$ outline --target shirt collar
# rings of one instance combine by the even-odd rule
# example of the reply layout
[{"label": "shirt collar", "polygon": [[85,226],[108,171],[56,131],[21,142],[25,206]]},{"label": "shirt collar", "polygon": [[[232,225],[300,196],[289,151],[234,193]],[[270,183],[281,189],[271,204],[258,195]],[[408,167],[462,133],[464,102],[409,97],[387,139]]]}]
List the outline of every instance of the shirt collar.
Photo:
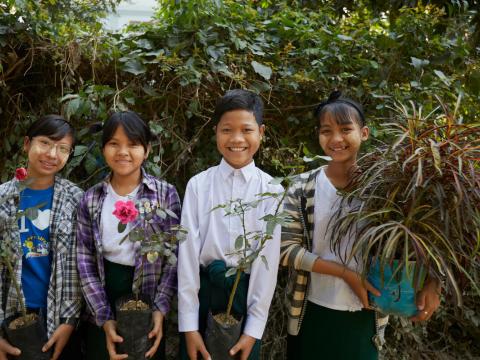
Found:
[{"label": "shirt collar", "polygon": [[[142,178],[141,183],[147,188],[152,191],[156,190],[154,179],[154,177],[153,177],[147,173],[146,172],[144,168],[142,166],[141,170],[142,174]],[[110,181],[112,174],[113,173],[109,173],[104,180],[102,185],[102,189],[105,194],[107,193],[108,189],[108,185]]]},{"label": "shirt collar", "polygon": [[229,164],[226,162],[224,158],[223,157],[220,163],[219,168],[219,169],[222,175],[223,179],[227,179],[230,175],[238,173],[242,175],[245,181],[248,182],[252,177],[255,173],[256,168],[253,160],[247,165],[239,169],[234,168]]}]

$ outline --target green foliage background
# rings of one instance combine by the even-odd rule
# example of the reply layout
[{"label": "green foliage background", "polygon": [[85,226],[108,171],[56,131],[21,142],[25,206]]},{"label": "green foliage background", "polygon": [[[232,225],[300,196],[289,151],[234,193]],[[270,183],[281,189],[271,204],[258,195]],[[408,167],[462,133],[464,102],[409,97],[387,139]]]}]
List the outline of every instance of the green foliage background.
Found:
[{"label": "green foliage background", "polygon": [[[149,171],[175,184],[182,194],[190,176],[219,162],[210,119],[216,98],[229,89],[243,87],[260,93],[266,104],[267,137],[256,159],[258,165],[274,176],[306,169],[302,156],[320,152],[310,110],[336,87],[365,106],[373,136],[370,146],[389,139],[381,125],[392,117],[390,106],[397,102],[417,102],[426,113],[439,105],[438,99],[451,108],[461,99],[460,113],[464,122],[478,122],[478,103],[480,96],[480,68],[477,24],[479,20],[477,1],[349,1],[159,0],[158,12],[152,22],[132,25],[123,33],[107,33],[98,21],[105,11],[117,3],[113,0],[76,1],[60,0],[8,0],[0,3],[0,130],[2,145],[0,149],[0,176],[2,182],[10,178],[15,168],[24,161],[21,136],[32,121],[42,114],[60,113],[73,122],[78,130],[78,144],[64,174],[85,188],[100,180],[107,173],[98,146],[100,125],[114,109],[133,109],[148,121],[157,139],[147,166]],[[446,304],[427,325],[415,326],[399,319],[392,319],[388,332],[388,344],[382,355],[392,359],[471,359],[480,357],[480,299],[465,289],[465,302],[462,310]],[[285,340],[285,320],[281,305],[283,274],[277,292],[264,342],[264,358],[283,359]]]}]

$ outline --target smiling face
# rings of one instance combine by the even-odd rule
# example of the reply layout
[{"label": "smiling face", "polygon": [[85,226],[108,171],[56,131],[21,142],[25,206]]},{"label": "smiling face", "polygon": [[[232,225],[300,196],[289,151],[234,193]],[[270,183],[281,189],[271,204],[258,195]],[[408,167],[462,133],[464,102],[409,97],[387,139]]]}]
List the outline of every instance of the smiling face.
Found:
[{"label": "smiling face", "polygon": [[[356,114],[352,113],[352,119],[349,123],[339,124],[330,113],[326,113],[320,120],[319,141],[322,148],[326,155],[330,156],[332,158],[332,162],[350,164],[355,163],[360,146],[362,142],[368,139],[369,130],[366,126],[360,127],[359,122],[353,119]],[[352,109],[353,113],[356,110]]]},{"label": "smiling face", "polygon": [[136,179],[140,178],[141,170],[141,166],[144,160],[148,157],[149,149],[145,149],[141,143],[130,140],[120,124],[113,134],[113,135],[105,144],[103,148],[103,154],[106,162],[113,174],[113,177],[131,177],[132,179]]},{"label": "smiling face", "polygon": [[261,139],[264,133],[264,125],[259,126],[256,121],[253,113],[245,110],[233,110],[224,113],[215,129],[216,135],[217,148],[227,162],[234,168],[241,168],[249,164],[252,160],[260,145]]},{"label": "smiling face", "polygon": [[28,177],[35,179],[45,179],[53,181],[56,174],[63,169],[67,161],[73,145],[73,139],[71,135],[67,135],[57,141],[53,140],[46,136],[39,135],[31,138],[27,137],[24,138],[24,149],[27,153],[28,159]]}]

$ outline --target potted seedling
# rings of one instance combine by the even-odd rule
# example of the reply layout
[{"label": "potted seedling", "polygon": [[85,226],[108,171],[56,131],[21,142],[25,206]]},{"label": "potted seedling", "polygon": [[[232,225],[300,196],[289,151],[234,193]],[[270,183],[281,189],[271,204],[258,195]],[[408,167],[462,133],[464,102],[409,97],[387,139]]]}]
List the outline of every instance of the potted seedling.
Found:
[{"label": "potted seedling", "polygon": [[[38,217],[38,210],[45,204],[40,204],[36,206],[28,208],[23,211],[17,211],[12,217],[0,219],[0,263],[7,269],[6,273],[9,279],[10,283],[14,288],[18,303],[17,313],[7,319],[5,319],[2,326],[5,337],[10,344],[21,350],[21,355],[15,358],[22,360],[49,360],[51,357],[51,351],[45,352],[41,351],[48,339],[44,319],[36,313],[27,313],[27,311],[21,286],[15,270],[18,262],[22,257],[22,251],[20,240],[11,238],[5,229],[14,228],[20,218],[24,216],[33,221]],[[0,198],[0,207],[4,204],[11,205],[18,209],[19,193],[31,183],[33,179],[26,179],[27,175],[25,168],[16,169],[16,191],[7,196]]]},{"label": "potted seedling", "polygon": [[395,137],[391,144],[381,146],[369,152],[360,159],[352,183],[343,193],[344,197],[339,210],[331,221],[333,238],[332,247],[339,251],[342,240],[350,230],[356,231],[356,239],[347,262],[354,257],[362,264],[364,274],[373,285],[381,291],[381,297],[370,296],[372,304],[384,313],[410,317],[416,313],[415,296],[428,275],[443,283],[447,293],[453,296],[459,305],[462,300],[462,287],[458,281],[470,282],[479,293],[478,276],[480,263],[480,125],[463,123],[458,114],[459,101],[453,113],[443,104],[428,114],[423,114],[421,107],[399,105],[394,108],[397,114],[394,122],[385,125],[385,132]]},{"label": "potted seedling", "polygon": [[[176,254],[178,242],[185,238],[186,230],[177,225],[170,227],[167,231],[162,231],[155,225],[170,217],[177,219],[177,215],[169,209],[163,208],[158,204],[146,199],[142,199],[135,203],[131,201],[116,201],[114,214],[120,221],[118,225],[119,234],[124,231],[128,223],[132,222],[132,228],[121,242],[128,240],[138,245],[142,263],[139,268],[143,269],[143,261],[153,264],[161,257],[163,261],[175,266],[177,259]],[[118,353],[127,353],[129,359],[138,360],[145,358],[145,354],[150,348],[153,342],[147,337],[153,326],[152,319],[152,299],[145,294],[140,293],[143,274],[139,274],[133,280],[133,294],[122,297],[116,301],[117,332],[125,340],[117,345]]]},{"label": "potted seedling", "polygon": [[[273,233],[277,225],[282,225],[289,221],[289,215],[280,210],[286,191],[277,193],[262,193],[257,195],[257,199],[252,201],[245,201],[241,199],[235,199],[215,207],[211,211],[223,209],[225,216],[239,217],[243,232],[235,239],[234,250],[225,255],[234,256],[238,258],[236,266],[230,268],[225,274],[225,278],[231,278],[234,274],[234,279],[228,299],[226,311],[214,314],[209,311],[205,335],[205,344],[212,358],[217,360],[230,359],[229,350],[233,347],[240,337],[244,318],[233,311],[235,299],[241,278],[256,259],[260,258],[267,269],[269,265],[265,256],[261,254],[267,242],[273,237]],[[273,198],[277,203],[274,213],[265,215],[261,218],[265,223],[264,230],[250,231],[247,227],[245,221],[246,214],[264,201]],[[270,184],[279,184],[285,179],[281,178],[274,178]]]}]

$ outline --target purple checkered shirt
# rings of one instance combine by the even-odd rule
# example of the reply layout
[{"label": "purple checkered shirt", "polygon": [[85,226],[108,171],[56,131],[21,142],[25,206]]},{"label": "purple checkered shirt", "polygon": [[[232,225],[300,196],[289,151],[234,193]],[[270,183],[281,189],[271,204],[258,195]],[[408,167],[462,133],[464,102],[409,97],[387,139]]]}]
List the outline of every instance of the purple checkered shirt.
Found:
[{"label": "purple checkered shirt", "polygon": [[[107,299],[105,287],[105,276],[102,249],[101,233],[100,229],[102,208],[103,203],[107,194],[108,179],[88,189],[79,205],[77,220],[77,259],[82,291],[87,304],[87,317],[98,326],[102,326],[107,320],[114,319],[113,312]],[[164,315],[169,311],[172,298],[177,289],[177,265],[171,265],[161,256],[153,263],[141,260],[140,250],[137,245],[136,250],[134,279],[142,276],[140,293],[148,295],[153,299],[154,310],[160,310]],[[177,215],[178,219],[169,216],[160,222],[151,224],[152,231],[168,231],[170,227],[179,223],[181,211],[180,199],[175,187],[148,174],[142,168],[142,181],[135,199],[148,199],[151,203],[157,202],[160,207],[169,209]]]}]

